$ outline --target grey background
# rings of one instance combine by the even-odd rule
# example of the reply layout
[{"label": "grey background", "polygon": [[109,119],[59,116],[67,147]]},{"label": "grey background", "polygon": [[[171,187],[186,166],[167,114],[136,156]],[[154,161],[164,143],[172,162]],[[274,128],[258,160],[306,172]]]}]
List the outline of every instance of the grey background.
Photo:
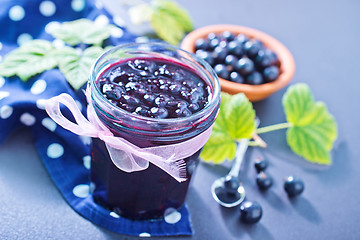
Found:
[{"label": "grey background", "polygon": [[[359,186],[360,152],[358,136],[360,132],[357,125],[359,117],[360,87],[359,79],[360,33],[360,2],[355,0],[336,1],[332,0],[304,0],[300,1],[260,0],[206,0],[190,1],[178,0],[190,12],[196,27],[220,23],[239,24],[259,29],[275,37],[288,47],[294,56],[297,69],[292,83],[305,82],[311,87],[316,99],[324,101],[338,122],[339,136],[332,151],[333,165],[326,167],[311,165],[301,158],[293,154],[285,142],[285,130],[261,135],[268,144],[267,150],[251,149],[244,164],[241,177],[247,192],[248,199],[259,202],[263,206],[264,215],[260,222],[254,225],[244,225],[238,221],[239,214],[238,209],[223,209],[211,197],[210,186],[213,181],[227,172],[229,163],[222,166],[200,165],[190,189],[187,201],[190,210],[194,233],[193,237],[174,237],[169,239],[360,239],[360,199]],[[68,206],[50,179],[39,158],[28,130],[20,129],[11,135],[0,148],[0,239],[138,239],[133,237],[119,235],[103,229],[82,218]],[[254,105],[263,126],[286,121],[280,101],[285,89]],[[267,193],[262,193],[256,188],[253,161],[257,155],[263,155],[271,161],[267,171],[275,180],[274,186]],[[282,188],[282,178],[288,175],[298,175],[305,181],[306,189],[298,199],[289,200]],[[105,4],[113,14],[118,12],[121,5],[119,0],[105,0]]]}]

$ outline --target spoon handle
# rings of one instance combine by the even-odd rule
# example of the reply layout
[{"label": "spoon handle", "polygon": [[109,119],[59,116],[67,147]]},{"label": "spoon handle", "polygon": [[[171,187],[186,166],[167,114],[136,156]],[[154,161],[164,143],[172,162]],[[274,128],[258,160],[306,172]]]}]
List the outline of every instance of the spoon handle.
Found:
[{"label": "spoon handle", "polygon": [[248,147],[248,145],[249,139],[242,139],[238,144],[236,152],[235,162],[232,167],[228,174],[229,175],[236,177],[238,177],[240,170],[241,165]]},{"label": "spoon handle", "polygon": [[[236,177],[240,176],[239,175],[240,170],[241,166],[243,160],[248,147],[249,139],[242,139],[237,145],[236,155],[235,158],[235,162],[232,167],[228,174],[229,175]],[[259,118],[257,116],[255,119],[255,126],[256,128],[259,126],[260,122]]]}]

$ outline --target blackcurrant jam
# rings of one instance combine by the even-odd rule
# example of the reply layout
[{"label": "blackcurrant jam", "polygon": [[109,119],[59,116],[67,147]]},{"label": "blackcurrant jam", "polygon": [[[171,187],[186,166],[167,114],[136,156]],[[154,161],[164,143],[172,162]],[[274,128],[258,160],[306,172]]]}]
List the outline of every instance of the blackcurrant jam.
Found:
[{"label": "blackcurrant jam", "polygon": [[[196,137],[211,127],[218,112],[220,101],[220,92],[218,80],[216,75],[208,64],[191,54],[172,46],[155,43],[146,44],[129,44],[116,47],[103,54],[97,61],[93,67],[90,78],[91,99],[89,104],[93,106],[99,119],[115,136],[120,137],[141,148],[153,147],[180,143]],[[95,186],[93,197],[96,202],[108,209],[115,212],[124,217],[132,219],[158,219],[163,217],[166,209],[171,208],[178,209],[183,206],[190,181],[198,163],[198,159],[201,149],[185,159],[187,181],[179,182],[157,166],[150,163],[148,168],[142,171],[126,172],[121,170],[112,162],[104,142],[94,137],[91,152],[91,179]]]}]

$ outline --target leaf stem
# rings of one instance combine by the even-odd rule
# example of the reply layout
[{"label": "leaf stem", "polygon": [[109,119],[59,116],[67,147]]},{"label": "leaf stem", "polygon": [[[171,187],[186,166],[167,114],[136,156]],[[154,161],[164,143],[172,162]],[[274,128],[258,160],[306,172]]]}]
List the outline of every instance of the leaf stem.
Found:
[{"label": "leaf stem", "polygon": [[265,133],[268,132],[282,129],[289,128],[293,126],[293,124],[289,122],[284,122],[286,123],[282,123],[268,126],[260,128],[259,127],[256,131],[257,134]]}]

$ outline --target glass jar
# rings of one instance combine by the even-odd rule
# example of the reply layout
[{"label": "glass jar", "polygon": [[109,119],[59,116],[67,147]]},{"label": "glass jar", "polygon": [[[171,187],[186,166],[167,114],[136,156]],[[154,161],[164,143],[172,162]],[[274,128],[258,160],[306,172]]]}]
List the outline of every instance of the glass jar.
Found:
[{"label": "glass jar", "polygon": [[[123,138],[141,148],[160,146],[184,142],[197,136],[211,127],[218,113],[220,102],[220,88],[217,76],[208,64],[194,55],[176,47],[160,43],[134,43],[117,46],[111,49],[98,58],[91,71],[89,82],[91,93],[90,103],[94,108],[97,116],[100,120],[115,136]],[[137,115],[126,111],[112,104],[101,92],[97,84],[102,73],[118,62],[137,58],[160,59],[181,66],[185,66],[197,75],[208,87],[210,94],[206,106],[201,110],[187,117],[162,119],[158,119]],[[198,158],[201,150],[184,159],[186,163],[186,173],[187,181],[179,182],[160,168],[150,163],[148,168],[142,171],[126,172],[121,170],[114,165],[102,140],[94,138],[91,149],[91,179],[95,186],[93,197],[96,202],[108,209],[115,212],[124,217],[132,219],[157,219],[162,218],[165,210],[169,208],[179,209],[183,206],[190,181],[198,163]]]}]

